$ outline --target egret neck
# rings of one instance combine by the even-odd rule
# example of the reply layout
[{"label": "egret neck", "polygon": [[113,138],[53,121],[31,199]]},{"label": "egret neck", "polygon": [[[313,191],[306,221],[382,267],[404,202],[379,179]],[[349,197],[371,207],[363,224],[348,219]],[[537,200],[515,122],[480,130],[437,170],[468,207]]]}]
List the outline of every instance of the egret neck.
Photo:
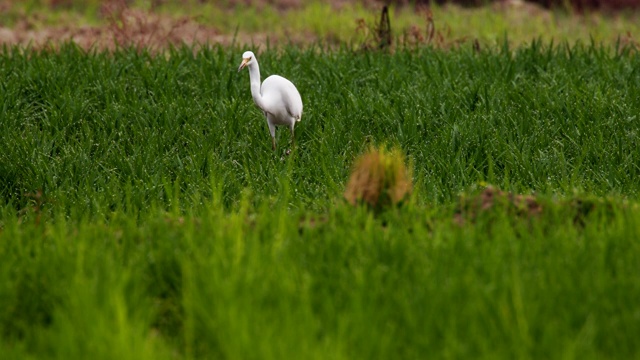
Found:
[{"label": "egret neck", "polygon": [[253,61],[247,65],[250,77],[250,87],[252,96],[255,103],[261,110],[266,111],[262,97],[261,92],[261,82],[259,66],[257,61]]}]

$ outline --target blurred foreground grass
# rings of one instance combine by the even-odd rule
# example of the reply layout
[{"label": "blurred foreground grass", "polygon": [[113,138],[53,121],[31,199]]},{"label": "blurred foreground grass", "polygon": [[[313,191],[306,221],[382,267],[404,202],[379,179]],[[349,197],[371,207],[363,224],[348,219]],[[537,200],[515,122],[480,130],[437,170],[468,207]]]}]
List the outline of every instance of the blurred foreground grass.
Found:
[{"label": "blurred foreground grass", "polygon": [[246,196],[232,212],[224,208],[216,192],[197,213],[150,210],[137,219],[118,211],[105,220],[78,216],[19,221],[12,209],[3,208],[0,236],[0,347],[4,359],[83,358],[153,359],[174,358],[279,359],[288,358],[331,359],[448,358],[552,358],[575,359],[636,358],[638,354],[640,278],[636,275],[640,262],[640,214],[636,205],[595,200],[587,214],[582,206],[542,197],[537,200],[544,210],[539,215],[518,217],[501,202],[460,224],[453,221],[451,208],[426,209],[409,205],[376,218],[366,210],[341,203],[320,216],[288,209],[288,194],[275,203],[250,204],[254,201]]}]

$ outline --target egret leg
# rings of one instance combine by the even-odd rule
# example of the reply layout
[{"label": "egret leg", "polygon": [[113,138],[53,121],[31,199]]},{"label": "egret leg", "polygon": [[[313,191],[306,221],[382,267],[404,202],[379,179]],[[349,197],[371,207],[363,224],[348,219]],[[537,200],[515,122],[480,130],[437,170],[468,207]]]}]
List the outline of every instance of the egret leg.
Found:
[{"label": "egret leg", "polygon": [[292,145],[292,148],[295,148],[295,128],[296,120],[297,119],[293,118],[291,123],[290,124],[290,129]]},{"label": "egret leg", "polygon": [[275,131],[275,125],[272,124],[271,121],[268,121],[268,125],[272,140],[272,150],[276,150]]}]

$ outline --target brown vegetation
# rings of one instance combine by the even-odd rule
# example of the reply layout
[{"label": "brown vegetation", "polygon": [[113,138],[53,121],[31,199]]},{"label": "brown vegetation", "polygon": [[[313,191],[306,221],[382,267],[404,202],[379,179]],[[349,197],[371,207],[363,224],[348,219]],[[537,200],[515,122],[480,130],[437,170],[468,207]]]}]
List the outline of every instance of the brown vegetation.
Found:
[{"label": "brown vegetation", "polygon": [[597,212],[609,221],[615,218],[615,211],[628,209],[628,203],[618,203],[614,200],[607,198],[579,195],[565,199],[544,199],[533,195],[515,194],[501,190],[489,185],[478,193],[461,195],[455,208],[453,221],[459,225],[473,223],[480,217],[484,215],[490,215],[498,211],[503,211],[513,219],[534,219],[539,217],[545,209],[555,208],[550,213],[558,212],[571,217],[574,225],[584,229],[590,216]]},{"label": "brown vegetation", "polygon": [[[73,42],[85,49],[113,49],[117,47],[127,47],[144,48],[153,51],[182,44],[231,43],[232,37],[223,35],[215,28],[197,23],[194,19],[187,17],[174,17],[131,8],[126,0],[111,0],[104,1],[100,9],[100,14],[106,21],[106,25],[100,26],[80,26],[68,21],[59,26],[36,26],[37,20],[30,16],[25,16],[19,20],[17,24],[10,28],[0,26],[0,44],[31,46],[35,48],[55,46],[60,43]],[[51,0],[50,7],[61,7],[70,6],[69,2]]]},{"label": "brown vegetation", "polygon": [[461,196],[459,203],[454,215],[454,220],[461,225],[468,221],[474,221],[480,214],[488,212],[496,208],[506,208],[507,212],[516,217],[520,217],[529,218],[537,216],[542,213],[543,208],[539,201],[532,195],[515,194],[497,189],[489,185],[479,194],[471,197]]},{"label": "brown vegetation", "polygon": [[344,194],[347,201],[353,205],[364,203],[374,210],[379,211],[399,204],[412,193],[412,180],[411,171],[405,165],[405,158],[402,152],[396,148],[389,151],[384,148],[371,148],[357,159]]},{"label": "brown vegetation", "polygon": [[[548,9],[557,8],[568,8],[572,10],[579,11],[592,10],[596,9],[601,10],[612,10],[635,9],[640,8],[640,0],[527,0],[530,2],[543,6]],[[434,3],[441,4],[439,5],[450,3],[465,6],[480,6],[494,3],[513,2],[513,0],[391,0],[384,3],[392,3],[398,5],[406,5],[413,4],[417,6],[425,6]]]}]

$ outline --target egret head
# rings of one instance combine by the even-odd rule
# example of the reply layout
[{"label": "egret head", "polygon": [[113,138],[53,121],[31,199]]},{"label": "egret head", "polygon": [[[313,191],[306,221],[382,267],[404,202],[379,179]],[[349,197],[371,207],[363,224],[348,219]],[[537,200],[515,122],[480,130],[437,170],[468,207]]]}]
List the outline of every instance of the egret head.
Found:
[{"label": "egret head", "polygon": [[243,59],[238,69],[238,71],[242,70],[245,67],[255,61],[255,57],[254,53],[250,51],[247,51],[242,54]]}]

